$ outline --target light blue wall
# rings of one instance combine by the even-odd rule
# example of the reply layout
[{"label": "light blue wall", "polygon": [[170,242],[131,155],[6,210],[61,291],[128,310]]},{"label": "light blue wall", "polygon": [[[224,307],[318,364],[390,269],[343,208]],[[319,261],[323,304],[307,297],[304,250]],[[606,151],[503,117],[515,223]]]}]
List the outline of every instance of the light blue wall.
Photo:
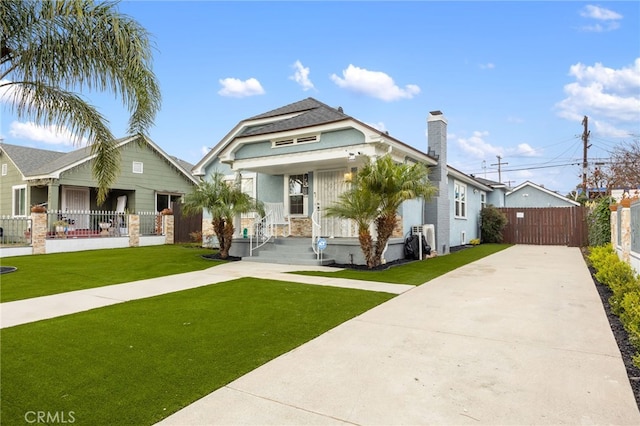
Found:
[{"label": "light blue wall", "polygon": [[[479,229],[479,218],[481,207],[481,189],[470,184],[466,183],[466,214],[466,218],[455,218],[455,211],[454,178],[450,177],[448,183],[450,202],[450,216],[451,220],[450,247],[455,247],[462,244],[462,231],[466,233],[465,243],[468,244],[471,239],[480,238]],[[478,190],[474,194],[474,188]],[[463,181],[458,182],[465,184]]]},{"label": "light blue wall", "polygon": [[505,199],[506,189],[499,188],[487,193],[487,204],[490,204],[496,207],[505,207]]},{"label": "light blue wall", "polygon": [[409,200],[404,202],[401,207],[399,213],[403,218],[403,235],[406,236],[411,230],[411,226],[421,225],[425,223],[423,217],[423,201],[420,197],[420,199]]},{"label": "light blue wall", "polygon": [[506,207],[519,207],[523,208],[530,207],[570,207],[575,205],[568,201],[570,200],[563,200],[531,186],[526,186],[506,196]]},{"label": "light blue wall", "polygon": [[265,202],[284,202],[284,179],[283,175],[268,175],[259,173],[257,176],[257,193],[256,195],[259,200]]},{"label": "light blue wall", "polygon": [[291,145],[274,148],[269,140],[243,145],[235,154],[235,159],[241,159],[256,158],[277,155],[284,155],[292,153],[317,151],[315,150],[325,149],[364,143],[364,135],[356,129],[346,129],[342,130],[322,133],[319,142],[315,142],[297,145]]}]

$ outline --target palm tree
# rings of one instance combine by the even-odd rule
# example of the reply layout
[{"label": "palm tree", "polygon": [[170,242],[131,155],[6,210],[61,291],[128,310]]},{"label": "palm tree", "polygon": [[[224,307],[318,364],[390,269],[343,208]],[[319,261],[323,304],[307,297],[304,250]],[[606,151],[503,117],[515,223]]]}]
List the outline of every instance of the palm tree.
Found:
[{"label": "palm tree", "polygon": [[210,181],[203,181],[189,194],[185,195],[184,210],[187,215],[207,209],[212,216],[213,230],[219,241],[220,247],[220,256],[223,260],[228,258],[233,236],[235,231],[234,218],[237,214],[255,211],[263,213],[260,203],[242,191],[238,182],[227,182],[223,173],[215,172]]},{"label": "palm tree", "polygon": [[74,91],[91,90],[110,91],[128,107],[130,113],[127,134],[140,137],[141,144],[159,109],[161,96],[157,80],[151,69],[152,56],[149,35],[141,25],[129,17],[118,12],[116,2],[95,2],[88,0],[64,0],[50,1],[28,0],[1,0],[0,5],[0,89],[11,110],[21,119],[28,118],[39,124],[54,125],[61,129],[66,126],[74,136],[76,144],[86,138],[91,145],[95,158],[91,169],[98,186],[98,204],[102,203],[119,174],[120,156],[114,137],[108,127],[108,122],[96,109]]},{"label": "palm tree", "polygon": [[377,235],[374,254],[375,267],[381,263],[383,253],[387,243],[393,232],[397,222],[397,211],[404,201],[417,198],[429,199],[436,194],[437,188],[431,184],[428,178],[428,168],[421,163],[405,164],[396,163],[388,154],[373,161],[368,158],[362,169],[357,175],[358,186],[376,195],[379,200],[379,214],[375,220]]},{"label": "palm tree", "polygon": [[359,242],[365,258],[367,266],[371,268],[375,266],[374,246],[372,237],[369,229],[371,224],[378,215],[378,209],[380,202],[379,198],[365,188],[358,186],[357,181],[353,185],[350,190],[340,194],[338,201],[326,209],[327,215],[341,217],[354,220],[358,227],[358,232]]}]

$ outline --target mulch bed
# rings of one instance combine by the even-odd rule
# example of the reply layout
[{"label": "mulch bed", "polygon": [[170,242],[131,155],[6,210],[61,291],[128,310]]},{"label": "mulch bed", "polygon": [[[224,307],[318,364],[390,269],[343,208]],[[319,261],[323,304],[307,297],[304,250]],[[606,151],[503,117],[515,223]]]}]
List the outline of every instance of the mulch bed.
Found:
[{"label": "mulch bed", "polygon": [[627,373],[634,396],[639,409],[640,409],[640,369],[632,363],[632,357],[637,351],[635,347],[630,342],[628,334],[620,320],[611,310],[609,299],[613,293],[611,289],[607,286],[598,282],[594,275],[596,271],[591,267],[589,267],[594,283],[599,294],[611,328],[619,348]]},{"label": "mulch bed", "polygon": [[212,260],[218,260],[235,261],[239,261],[243,259],[241,257],[229,256],[225,259],[221,258],[219,253],[212,253],[214,254],[210,254],[202,255],[202,258]]}]

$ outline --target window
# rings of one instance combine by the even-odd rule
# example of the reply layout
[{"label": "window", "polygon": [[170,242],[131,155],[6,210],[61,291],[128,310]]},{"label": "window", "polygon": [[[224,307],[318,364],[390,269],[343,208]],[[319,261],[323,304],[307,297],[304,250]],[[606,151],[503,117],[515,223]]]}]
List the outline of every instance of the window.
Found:
[{"label": "window", "polygon": [[143,172],[143,163],[134,161],[133,164],[132,168],[132,172],[136,174],[142,174]]},{"label": "window", "polygon": [[466,218],[466,185],[456,181],[454,183],[454,199],[455,209],[454,216],[457,218]]},{"label": "window", "polygon": [[1,172],[2,176],[3,176],[7,175],[8,171],[8,167],[7,163],[3,163],[1,167]]},{"label": "window", "polygon": [[480,195],[481,209],[484,209],[486,206],[486,194],[485,192],[481,192]]},{"label": "window", "polygon": [[21,185],[12,187],[12,205],[13,207],[12,212],[13,216],[26,216],[27,214],[26,189],[26,185]]},{"label": "window", "polygon": [[156,193],[156,211],[160,212],[166,208],[172,208],[172,203],[178,203],[181,201],[182,195],[178,194]]},{"label": "window", "polygon": [[308,174],[301,174],[297,175],[289,175],[289,214],[294,215],[304,215],[304,199],[307,194],[308,188]]},{"label": "window", "polygon": [[302,144],[315,142],[319,141],[319,135],[310,135],[312,136],[307,135],[302,137],[272,140],[272,147],[277,147]]}]

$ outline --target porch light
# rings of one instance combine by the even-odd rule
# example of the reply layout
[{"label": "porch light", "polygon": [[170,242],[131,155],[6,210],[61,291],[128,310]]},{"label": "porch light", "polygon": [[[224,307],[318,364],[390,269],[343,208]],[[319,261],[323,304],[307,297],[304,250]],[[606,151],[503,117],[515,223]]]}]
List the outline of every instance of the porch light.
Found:
[{"label": "porch light", "polygon": [[352,180],[352,173],[350,172],[346,172],[348,173],[344,173],[344,181],[347,182],[351,182]]}]

